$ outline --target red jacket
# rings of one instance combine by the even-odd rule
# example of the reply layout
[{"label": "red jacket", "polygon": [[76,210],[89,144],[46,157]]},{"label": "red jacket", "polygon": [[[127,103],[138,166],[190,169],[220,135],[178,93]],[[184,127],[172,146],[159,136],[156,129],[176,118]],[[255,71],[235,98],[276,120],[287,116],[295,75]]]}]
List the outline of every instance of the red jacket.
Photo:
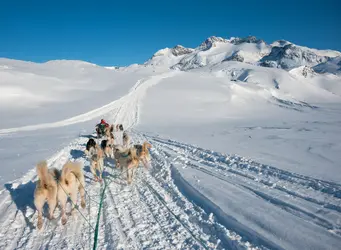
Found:
[{"label": "red jacket", "polygon": [[100,121],[102,122],[99,124],[103,124],[107,127],[110,125],[104,121]]}]

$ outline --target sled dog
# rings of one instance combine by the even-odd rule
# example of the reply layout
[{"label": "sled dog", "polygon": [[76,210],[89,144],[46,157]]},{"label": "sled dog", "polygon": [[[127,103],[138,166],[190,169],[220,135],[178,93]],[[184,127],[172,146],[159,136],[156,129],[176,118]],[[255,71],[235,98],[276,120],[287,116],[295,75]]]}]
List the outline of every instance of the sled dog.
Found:
[{"label": "sled dog", "polygon": [[39,180],[37,182],[34,194],[34,203],[36,208],[38,212],[38,217],[37,228],[41,230],[43,223],[42,215],[44,203],[47,201],[49,208],[49,219],[53,219],[53,214],[57,204],[57,198],[58,186],[57,182],[60,174],[58,169],[54,168],[48,169],[46,161],[42,161],[37,164],[36,169]]},{"label": "sled dog", "polygon": [[[90,169],[93,175],[94,175],[95,181],[102,181],[102,174],[104,166],[104,153],[102,149],[97,145],[94,147],[90,148],[90,149],[87,154],[90,160]],[[100,171],[99,172],[99,175],[97,175],[96,170]]]},{"label": "sled dog", "polygon": [[136,149],[136,153],[139,160],[140,161],[142,162],[145,168],[147,168],[151,159],[150,156],[149,150],[148,149],[152,147],[152,145],[146,141],[141,145],[139,144],[135,144],[134,147]]},{"label": "sled dog", "polygon": [[61,172],[60,179],[58,187],[58,200],[60,204],[62,217],[61,218],[63,226],[67,222],[66,213],[66,204],[68,196],[70,197],[72,204],[72,212],[74,212],[75,206],[77,203],[77,194],[79,190],[81,198],[81,207],[84,209],[86,205],[85,200],[85,192],[84,188],[85,184],[81,163],[77,162],[72,162],[68,161],[63,167]]},{"label": "sled dog", "polygon": [[115,151],[114,155],[117,167],[127,171],[127,180],[128,184],[131,184],[132,180],[135,170],[138,166],[139,161],[137,156],[136,153],[136,149],[133,147],[126,149],[119,145],[115,147]]},{"label": "sled dog", "polygon": [[112,133],[110,134],[110,138],[106,140],[102,140],[101,145],[101,149],[103,150],[106,157],[110,157],[112,158],[114,157],[113,153],[114,141],[114,137]]}]

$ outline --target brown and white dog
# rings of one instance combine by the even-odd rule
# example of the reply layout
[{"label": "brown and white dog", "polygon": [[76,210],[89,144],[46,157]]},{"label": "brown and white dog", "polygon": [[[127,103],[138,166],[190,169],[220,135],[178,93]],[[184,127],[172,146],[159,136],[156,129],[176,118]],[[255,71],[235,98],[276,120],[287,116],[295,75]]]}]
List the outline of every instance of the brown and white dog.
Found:
[{"label": "brown and white dog", "polygon": [[115,150],[114,155],[117,167],[127,171],[127,180],[128,184],[131,184],[133,176],[135,171],[138,166],[139,160],[136,154],[136,149],[133,147],[126,149],[119,145],[115,146]]},{"label": "brown and white dog", "polygon": [[149,164],[151,159],[150,154],[148,149],[153,147],[152,146],[152,145],[146,141],[141,145],[140,144],[136,144],[133,146],[136,150],[136,152],[137,156],[140,162],[141,160],[145,168],[147,168]]},{"label": "brown and white dog", "polygon": [[[88,149],[85,150],[85,154],[89,157],[90,161],[90,169],[93,175],[94,175],[95,181],[102,181],[102,174],[104,166],[104,153],[102,149],[96,144],[97,145],[92,146]],[[100,171],[99,172],[99,175],[97,175],[96,170]]]},{"label": "brown and white dog", "polygon": [[58,185],[57,181],[60,175],[59,170],[54,168],[48,169],[46,161],[42,161],[37,164],[36,169],[39,180],[37,181],[36,188],[34,194],[34,203],[36,208],[38,212],[38,217],[37,228],[41,230],[43,223],[42,215],[44,203],[47,201],[49,208],[49,219],[53,219],[53,214],[57,204],[57,199]]},{"label": "brown and white dog", "polygon": [[101,148],[103,151],[105,155],[105,156],[109,158],[109,157],[113,158],[114,157],[113,153],[114,141],[114,136],[111,132],[110,137],[110,138],[106,140],[102,140],[101,143]]},{"label": "brown and white dog", "polygon": [[85,192],[84,188],[85,184],[81,163],[77,162],[72,162],[68,161],[63,167],[61,173],[59,181],[58,190],[58,200],[61,206],[62,222],[63,226],[67,222],[66,213],[66,204],[68,196],[70,196],[72,203],[72,212],[74,212],[75,205],[77,204],[77,194],[79,190],[81,198],[81,207],[84,209],[86,205],[85,200]]}]

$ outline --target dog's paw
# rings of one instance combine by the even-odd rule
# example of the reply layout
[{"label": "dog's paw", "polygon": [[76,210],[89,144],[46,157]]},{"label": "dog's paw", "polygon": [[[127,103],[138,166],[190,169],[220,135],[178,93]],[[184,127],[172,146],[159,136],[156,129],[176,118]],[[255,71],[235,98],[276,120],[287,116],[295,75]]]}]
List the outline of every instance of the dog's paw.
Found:
[{"label": "dog's paw", "polygon": [[83,201],[85,200],[81,201],[81,206],[84,210],[85,209],[86,205],[85,201]]},{"label": "dog's paw", "polygon": [[63,226],[64,225],[65,225],[67,221],[67,218],[65,216],[64,219],[63,217],[61,221]]}]

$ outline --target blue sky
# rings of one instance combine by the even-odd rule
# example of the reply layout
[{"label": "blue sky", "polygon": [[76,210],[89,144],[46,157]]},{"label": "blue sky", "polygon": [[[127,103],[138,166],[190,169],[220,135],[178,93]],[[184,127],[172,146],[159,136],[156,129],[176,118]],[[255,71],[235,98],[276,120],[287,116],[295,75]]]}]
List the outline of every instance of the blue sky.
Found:
[{"label": "blue sky", "polygon": [[338,0],[284,1],[247,1],[209,0],[184,1],[99,1],[76,0],[62,1],[30,1],[19,0],[15,1],[2,1],[0,5],[0,57],[42,62],[55,59],[75,59],[88,61],[101,65],[128,65],[134,63],[142,63],[148,59],[158,50],[165,47],[172,47],[177,44],[181,44],[186,47],[195,47],[208,37],[213,35],[225,37],[254,35],[270,43],[275,40],[282,39],[288,40],[297,44],[320,49],[333,49],[341,51],[341,19],[340,15],[341,5]]}]

